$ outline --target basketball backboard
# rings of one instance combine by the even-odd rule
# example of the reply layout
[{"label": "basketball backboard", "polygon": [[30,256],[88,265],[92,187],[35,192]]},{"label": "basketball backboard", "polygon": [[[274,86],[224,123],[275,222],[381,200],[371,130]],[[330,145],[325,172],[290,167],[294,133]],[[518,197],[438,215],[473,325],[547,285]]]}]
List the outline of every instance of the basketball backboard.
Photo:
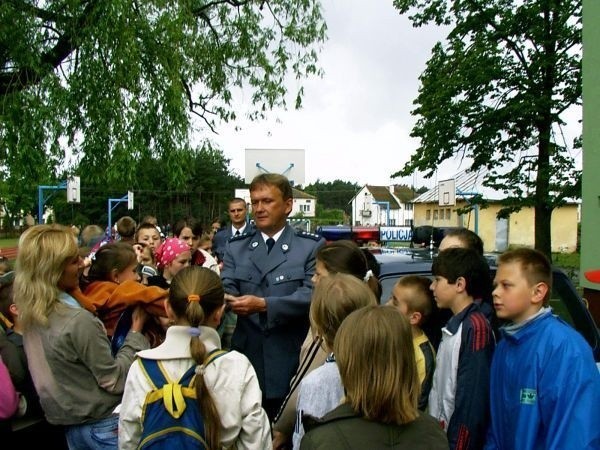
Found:
[{"label": "basketball backboard", "polygon": [[305,149],[245,149],[245,183],[250,184],[254,177],[263,173],[277,173],[286,176],[292,185],[292,186],[303,185],[305,181]]},{"label": "basketball backboard", "polygon": [[451,179],[447,180],[439,181],[438,188],[439,202],[439,206],[454,206],[455,204],[456,191],[455,184],[455,179]]}]

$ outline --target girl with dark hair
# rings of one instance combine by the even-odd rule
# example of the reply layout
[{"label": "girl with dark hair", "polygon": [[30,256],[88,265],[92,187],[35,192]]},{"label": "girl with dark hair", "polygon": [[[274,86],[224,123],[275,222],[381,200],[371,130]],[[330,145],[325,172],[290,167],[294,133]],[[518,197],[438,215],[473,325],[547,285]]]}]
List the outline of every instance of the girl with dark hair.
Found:
[{"label": "girl with dark hair", "polygon": [[128,307],[138,304],[145,304],[148,312],[154,316],[165,316],[164,307],[164,302],[168,294],[166,290],[156,286],[146,286],[140,283],[137,271],[137,257],[134,249],[129,243],[115,242],[102,246],[95,254],[87,275],[82,280],[83,295],[74,294],[78,301],[91,310],[95,311],[104,324],[109,337],[113,336],[114,330],[121,315]]}]

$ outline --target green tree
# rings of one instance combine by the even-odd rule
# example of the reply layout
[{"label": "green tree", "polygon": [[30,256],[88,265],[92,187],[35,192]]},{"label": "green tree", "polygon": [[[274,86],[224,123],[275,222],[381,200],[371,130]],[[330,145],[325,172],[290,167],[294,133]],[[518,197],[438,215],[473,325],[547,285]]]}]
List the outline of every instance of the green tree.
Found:
[{"label": "green tree", "polygon": [[324,210],[331,209],[343,210],[349,213],[351,207],[349,203],[354,196],[361,189],[358,184],[337,179],[331,182],[322,182],[318,180],[314,183],[307,185],[303,190],[317,198],[317,205]]},{"label": "green tree", "polygon": [[171,154],[155,158],[142,158],[136,166],[135,179],[130,183],[120,180],[109,184],[105,178],[95,182],[93,172],[98,170],[81,163],[76,169],[82,180],[81,204],[67,204],[64,193],[60,193],[50,202],[54,209],[57,221],[63,223],[74,222],[81,225],[92,223],[101,225],[108,224],[107,198],[121,198],[130,190],[134,190],[134,211],[127,211],[125,202],[115,205],[112,214],[112,222],[124,215],[130,215],[139,222],[146,215],[155,215],[161,224],[174,223],[181,218],[192,216],[208,225],[214,217],[219,216],[226,210],[228,201],[234,194],[234,190],[244,186],[244,180],[236,174],[230,173],[228,166],[230,161],[219,150],[207,145],[199,149],[180,150],[176,155],[181,166],[186,168],[180,173],[180,178],[174,181],[165,176],[166,168],[170,163]]},{"label": "green tree", "polygon": [[262,119],[272,107],[301,106],[303,91],[300,83],[296,92],[287,92],[284,81],[288,75],[300,79],[321,74],[316,60],[326,31],[319,0],[187,0],[172,2],[157,0],[58,0],[43,2],[4,0],[0,5],[0,176],[8,195],[23,200],[30,200],[17,191],[23,185],[47,184],[64,172],[71,173],[81,164],[90,170],[88,182],[133,184],[137,178],[138,164],[145,159],[164,159],[161,175],[177,185],[185,168],[177,156],[191,147],[190,143],[211,133],[219,122],[233,120],[239,112],[232,109],[232,101],[238,90],[244,90],[253,105],[246,112],[251,119]]},{"label": "green tree", "polygon": [[[419,117],[411,135],[420,139],[420,146],[407,164],[393,176],[407,175],[418,169],[431,176],[442,161],[457,156],[472,160],[471,171],[486,170],[484,185],[501,190],[506,196],[501,214],[505,216],[524,207],[533,207],[535,211],[535,247],[550,256],[551,245],[551,217],[553,209],[563,204],[567,198],[580,197],[581,175],[569,150],[579,147],[579,138],[568,144],[562,134],[566,111],[581,104],[581,0],[469,0],[463,1],[437,0],[394,0],[394,5],[402,14],[409,13],[415,27],[432,22],[450,28],[446,42],[435,45],[425,71],[420,77],[421,85],[413,114]],[[478,198],[477,202],[485,204],[484,199]]]}]

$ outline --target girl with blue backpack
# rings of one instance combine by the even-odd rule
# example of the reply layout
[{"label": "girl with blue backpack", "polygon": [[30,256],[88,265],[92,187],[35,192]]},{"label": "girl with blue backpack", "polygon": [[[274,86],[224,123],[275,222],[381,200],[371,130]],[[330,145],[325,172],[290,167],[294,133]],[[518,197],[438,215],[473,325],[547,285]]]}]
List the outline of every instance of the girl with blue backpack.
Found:
[{"label": "girl with blue backpack", "polygon": [[168,300],[165,305],[167,315],[173,324],[167,330],[165,341],[156,348],[140,352],[127,377],[119,421],[119,448],[123,450],[138,448],[206,448],[271,449],[270,427],[267,416],[261,405],[262,396],[254,369],[246,357],[235,351],[223,352],[217,330],[224,310],[224,291],[219,276],[209,269],[193,266],[182,269],[172,280]]}]

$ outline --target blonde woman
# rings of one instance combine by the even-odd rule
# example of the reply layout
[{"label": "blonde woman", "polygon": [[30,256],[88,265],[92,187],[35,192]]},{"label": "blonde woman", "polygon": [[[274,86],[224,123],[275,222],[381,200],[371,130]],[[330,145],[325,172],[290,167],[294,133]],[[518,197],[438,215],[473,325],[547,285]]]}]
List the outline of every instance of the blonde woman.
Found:
[{"label": "blonde woman", "polygon": [[[138,353],[140,360],[156,360],[164,373],[172,380],[179,380],[191,367],[196,366],[195,386],[197,398],[204,422],[204,438],[209,449],[229,448],[257,450],[270,448],[271,440],[268,418],[261,406],[262,396],[255,371],[247,358],[234,350],[221,355],[205,366],[204,362],[211,353],[221,348],[220,340],[216,330],[224,309],[224,290],[219,276],[209,269],[193,266],[184,268],[176,274],[172,281],[168,300],[165,306],[168,316],[174,324],[168,328],[165,341],[158,347]],[[152,387],[139,359],[132,366],[126,383],[119,423],[119,449],[126,450],[138,448],[142,434],[142,415],[144,402]]]},{"label": "blonde woman", "polygon": [[352,312],[362,307],[377,305],[377,300],[371,289],[366,284],[352,275],[342,273],[330,275],[321,279],[314,289],[311,301],[310,314],[311,331],[313,335],[321,338],[328,353],[325,363],[308,374],[300,384],[296,409],[297,413],[296,425],[293,436],[293,448],[298,450],[304,431],[302,424],[302,416],[309,415],[315,417],[321,417],[338,406],[342,399],[344,392],[333,351],[334,338],[343,320]]},{"label": "blonde woman", "polygon": [[131,329],[118,353],[113,357],[105,329],[101,321],[78,303],[70,293],[78,289],[80,271],[82,264],[75,238],[70,228],[59,225],[36,225],[27,230],[20,236],[14,287],[14,299],[18,308],[29,369],[47,420],[52,424],[64,425],[68,444],[71,449],[102,449],[117,448],[116,437],[118,418],[113,412],[120,402],[127,374],[136,352],[148,347],[148,340],[140,333],[147,317],[144,311],[138,307],[134,312]]},{"label": "blonde woman", "polygon": [[382,449],[386,448],[420,450],[448,450],[448,443],[444,432],[435,419],[418,411],[419,384],[414,354],[410,324],[404,316],[394,308],[375,306],[369,306],[351,313],[340,326],[334,342],[334,351],[342,382],[346,392],[345,401],[319,421],[305,419],[306,433],[301,443],[300,450],[327,449]]}]

